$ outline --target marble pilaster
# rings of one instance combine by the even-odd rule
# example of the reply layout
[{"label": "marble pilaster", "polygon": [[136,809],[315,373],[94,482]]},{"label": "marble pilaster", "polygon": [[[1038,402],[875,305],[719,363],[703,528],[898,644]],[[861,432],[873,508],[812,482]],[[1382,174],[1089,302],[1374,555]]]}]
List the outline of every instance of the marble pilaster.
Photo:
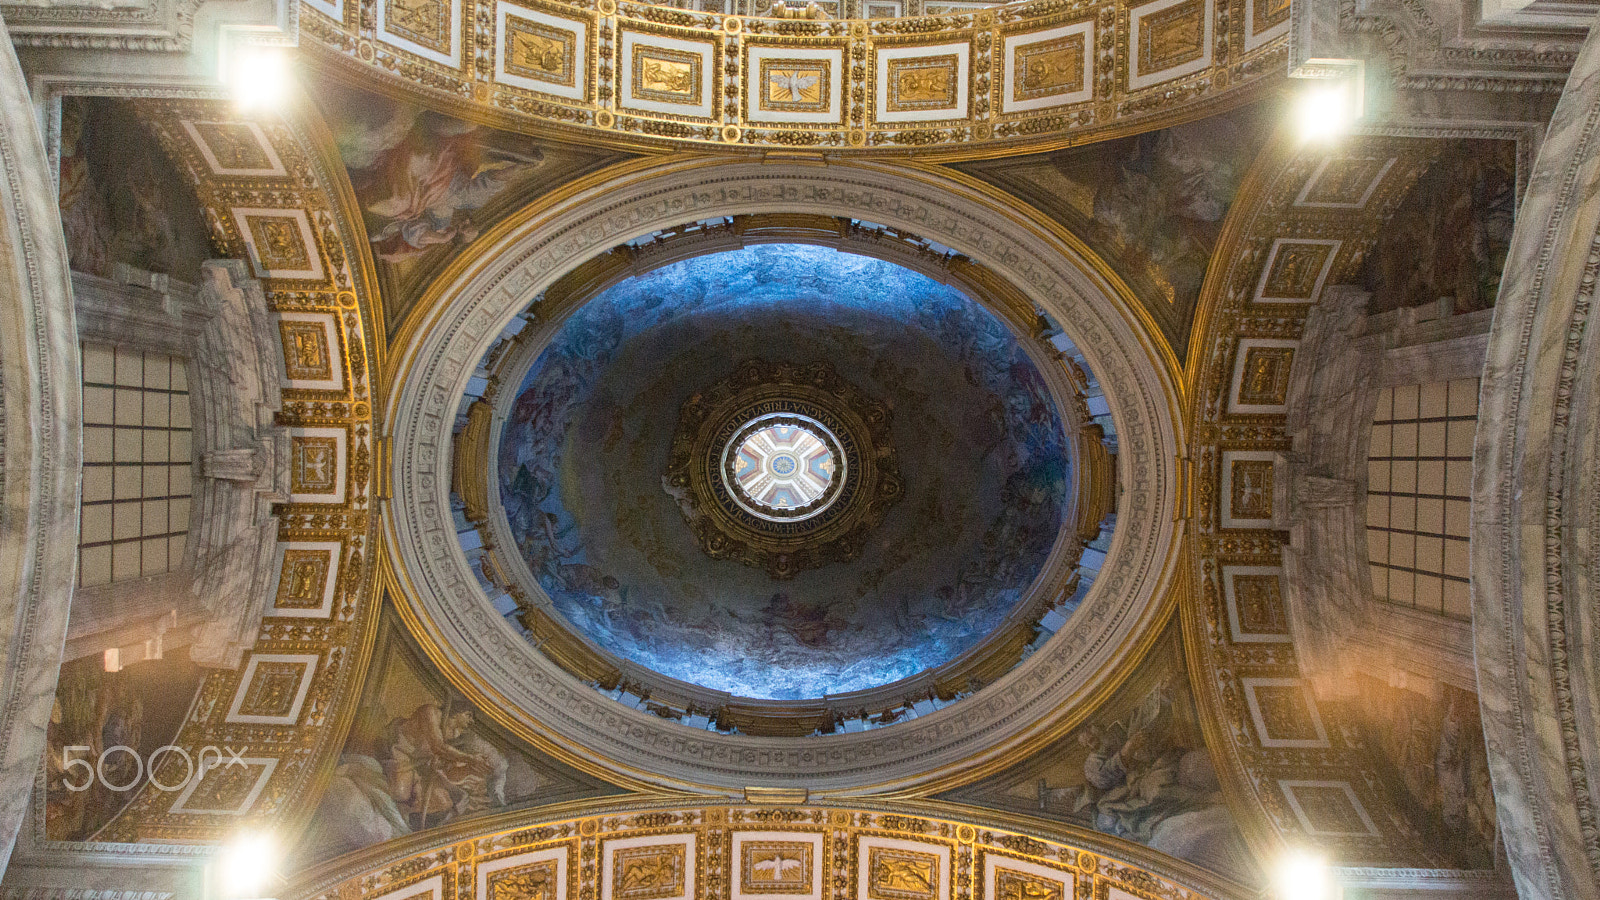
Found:
[{"label": "marble pilaster", "polygon": [[195,419],[203,477],[198,482],[190,550],[199,624],[194,628],[189,658],[204,665],[234,668],[256,638],[262,616],[268,604],[278,524],[271,505],[288,500],[290,447],[287,430],[273,423],[281,404],[282,360],[275,328],[260,283],[248,277],[242,261],[209,261],[202,270],[201,300],[212,314],[197,345],[194,361]]},{"label": "marble pilaster", "polygon": [[1343,677],[1350,643],[1366,626],[1369,589],[1365,569],[1365,533],[1359,496],[1365,489],[1365,440],[1374,402],[1376,367],[1366,364],[1356,340],[1365,328],[1367,293],[1342,285],[1329,288],[1309,316],[1294,360],[1287,397],[1286,431],[1292,436],[1295,450],[1281,455],[1277,468],[1289,490],[1278,494],[1275,519],[1291,536],[1283,551],[1285,594],[1296,651],[1302,668],[1325,695],[1350,682]]}]

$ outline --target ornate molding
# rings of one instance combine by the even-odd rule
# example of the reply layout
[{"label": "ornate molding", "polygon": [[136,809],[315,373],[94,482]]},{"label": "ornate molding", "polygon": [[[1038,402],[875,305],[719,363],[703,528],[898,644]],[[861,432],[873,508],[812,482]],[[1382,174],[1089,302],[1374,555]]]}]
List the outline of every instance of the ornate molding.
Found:
[{"label": "ornate molding", "polygon": [[4,26],[0,25],[0,111],[8,125],[0,136],[0,294],[7,299],[0,306],[0,383],[4,413],[4,495],[0,541],[0,647],[5,647],[0,694],[0,865],[9,857],[27,812],[29,791],[42,755],[76,575],[77,517],[81,455],[80,369],[67,253],[51,185],[50,166],[31,109],[29,95]]},{"label": "ornate molding", "polygon": [[1517,219],[1492,326],[1483,378],[1474,466],[1472,525],[1473,621],[1480,700],[1503,839],[1520,896],[1563,900],[1600,895],[1600,813],[1594,792],[1600,783],[1600,668],[1590,638],[1600,624],[1600,487],[1598,330],[1591,312],[1600,265],[1600,207],[1594,161],[1600,156],[1600,44],[1593,37],[1585,44],[1553,119]]},{"label": "ornate molding", "polygon": [[128,5],[107,2],[101,5],[0,4],[17,46],[70,50],[187,53],[192,49],[196,15],[202,0],[152,0],[147,3]]},{"label": "ornate molding", "polygon": [[[398,896],[445,900],[448,885],[471,885],[475,896],[518,896],[553,877],[566,881],[551,897],[627,897],[615,880],[628,865],[623,848],[673,861],[677,892],[659,891],[645,896],[727,898],[765,894],[759,856],[741,851],[757,840],[763,850],[793,858],[786,870],[797,884],[778,886],[791,895],[833,898],[901,896],[971,900],[978,897],[1136,897],[1151,900],[1239,900],[1254,895],[1249,889],[1132,843],[1081,830],[942,803],[865,804],[851,807],[793,805],[696,805],[633,799],[592,805],[583,810],[524,811],[379,846],[304,874],[282,895],[290,900],[371,900]],[[913,863],[923,877],[893,893],[882,890],[896,860]],[[1004,892],[1007,881],[1024,892]]]},{"label": "ornate molding", "polygon": [[1473,900],[1516,900],[1516,891],[1501,871],[1406,868],[1335,868],[1332,873],[1336,882],[1346,889],[1374,891],[1387,898],[1410,898],[1469,897]]},{"label": "ornate molding", "polygon": [[32,91],[34,117],[43,124],[48,155],[55,161],[60,153],[60,98],[73,95],[171,99],[212,99],[226,96],[220,63],[243,47],[254,45],[298,46],[301,4],[295,0],[269,0],[238,4],[209,4],[201,0],[66,0],[0,2]]},{"label": "ornate molding", "polygon": [[[556,129],[580,140],[637,149],[694,147],[810,154],[873,152],[968,157],[1008,154],[1159,128],[1244,101],[1283,73],[1287,9],[1247,13],[1243,6],[1208,0],[1178,8],[1178,28],[1140,45],[1140,21],[1152,13],[1124,0],[1071,4],[1050,0],[976,8],[952,5],[923,16],[846,20],[765,18],[756,3],[710,12],[610,0],[547,0],[536,7],[487,1],[469,6],[457,0],[429,7],[437,42],[421,46],[354,2],[309,4],[302,30],[306,45],[342,76],[465,118],[523,131]],[[651,93],[629,55],[646,46],[677,47],[685,78],[693,70],[698,88]],[[940,71],[920,99],[902,99],[890,85],[891,60],[932,59]],[[509,23],[537,21],[559,40],[534,64]],[[803,82],[783,82],[786,71]]]},{"label": "ornate molding", "polygon": [[[488,708],[500,708],[515,729],[667,784],[723,789],[806,784],[814,793],[857,791],[936,776],[948,766],[981,764],[1010,744],[1047,730],[1054,718],[1113,677],[1154,618],[1174,559],[1175,394],[1126,298],[1098,274],[1079,246],[962,185],[925,171],[860,166],[813,168],[691,159],[627,166],[504,227],[474,265],[440,285],[396,370],[387,419],[393,426],[395,498],[387,518],[394,561],[406,583],[406,607],[452,680]],[[1071,622],[1021,665],[971,698],[920,718],[867,733],[820,736],[802,744],[696,731],[600,698],[538,652],[488,604],[449,527],[448,470],[453,409],[475,367],[508,320],[566,272],[619,244],[653,231],[707,218],[757,212],[851,215],[890,226],[954,248],[1005,279],[1064,326],[1105,385],[1117,428],[1125,488],[1110,559]]]},{"label": "ornate molding", "polygon": [[1428,92],[1465,91],[1492,93],[1556,93],[1575,57],[1582,35],[1582,26],[1520,32],[1501,23],[1484,23],[1473,15],[1479,5],[1443,0],[1382,0],[1376,3],[1360,3],[1355,0],[1305,0],[1291,8],[1290,67],[1298,74],[1307,74],[1334,59],[1358,58],[1385,65],[1395,88]]},{"label": "ornate molding", "polygon": [[170,900],[177,895],[169,890],[95,890],[90,887],[8,887],[0,890],[0,898],[7,900]]}]

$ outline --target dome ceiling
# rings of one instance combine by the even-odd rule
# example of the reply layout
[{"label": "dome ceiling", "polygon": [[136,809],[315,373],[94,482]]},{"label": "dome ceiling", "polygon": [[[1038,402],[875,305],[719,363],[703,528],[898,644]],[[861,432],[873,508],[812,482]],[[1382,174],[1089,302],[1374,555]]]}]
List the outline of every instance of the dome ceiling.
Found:
[{"label": "dome ceiling", "polygon": [[[661,785],[828,793],[944,779],[983,753],[993,760],[1113,683],[1157,621],[1175,538],[1171,373],[1154,364],[1125,292],[1055,232],[1030,230],[972,185],[847,165],[814,172],[754,163],[701,167],[688,161],[634,168],[498,226],[484,249],[425,298],[430,317],[404,326],[422,342],[406,363],[393,406],[395,553],[413,583],[419,640],[462,692],[524,735]],[[762,415],[805,416],[833,435],[835,463],[816,521],[851,508],[850,485],[885,500],[827,539],[827,558],[782,565],[776,539],[748,542],[773,558],[718,545],[697,522],[706,495],[672,478],[685,434],[699,443],[698,464],[725,490],[738,474],[725,466]],[[895,490],[865,489],[868,460]],[[746,391],[782,388],[771,410]]]},{"label": "dome ceiling", "polygon": [[[674,679],[753,699],[806,699],[877,687],[949,662],[983,641],[1027,595],[1061,533],[1074,476],[1058,412],[1034,363],[1004,324],[956,290],[893,263],[814,246],[778,244],[697,256],[612,285],[568,318],[524,376],[497,445],[495,481],[518,550],[554,607],[578,632],[607,651]],[[839,420],[883,418],[874,440],[827,421],[815,432],[848,448],[865,442],[867,461],[897,468],[900,497],[852,526],[850,546],[799,572],[713,557],[684,508],[696,501],[666,477],[686,409],[706,401],[715,385],[737,375],[780,399],[825,382],[846,407]],[[823,521],[846,504],[864,465],[834,466],[827,445],[814,440],[811,489],[824,492],[837,477],[841,499],[814,517]],[[758,415],[731,423],[740,446],[759,436],[779,469],[794,462],[795,436],[774,443]],[[721,440],[706,445],[738,484],[737,466],[764,464]]]},{"label": "dome ceiling", "polygon": [[[1479,713],[1506,666],[1484,666],[1482,609],[1424,607],[1423,538],[1465,548],[1465,537],[1390,513],[1383,543],[1361,547],[1362,518],[1391,495],[1364,467],[1369,381],[1407,390],[1429,343],[1467,381],[1494,303],[1522,188],[1554,91],[1488,107],[1472,98],[1502,77],[1441,67],[1425,47],[1385,47],[1402,98],[1340,144],[1316,147],[1279,136],[1288,4],[1009,4],[969,11],[905,0],[887,21],[862,0],[820,0],[834,19],[790,20],[778,0],[692,0],[671,10],[617,0],[466,6],[305,8],[301,102],[278,112],[170,97],[178,83],[111,83],[77,27],[15,29],[29,83],[117,97],[60,97],[62,127],[42,134],[59,183],[80,338],[133,309],[95,308],[95,298],[154,300],[190,327],[188,282],[203,274],[199,306],[238,286],[282,328],[281,428],[303,487],[271,503],[250,642],[240,663],[199,675],[182,630],[159,622],[139,664],[129,609],[112,629],[90,616],[97,594],[75,596],[46,757],[99,742],[98,709],[146,737],[253,748],[243,767],[170,796],[159,782],[80,795],[46,765],[16,858],[80,878],[52,838],[73,838],[93,871],[107,851],[187,861],[238,823],[306,834],[301,860],[377,845],[304,881],[373,897],[501,888],[531,853],[595,897],[616,893],[622,853],[677,842],[685,897],[761,874],[738,837],[755,826],[815,843],[795,867],[866,894],[941,880],[946,894],[1179,892],[1248,897],[1280,844],[1322,844],[1344,874],[1504,889],[1525,798],[1490,778]],[[230,577],[208,552],[221,509],[197,493],[186,563],[198,577]],[[1361,314],[1382,366],[1348,366],[1327,341]],[[1367,624],[1340,622],[1320,586],[1347,568]],[[1518,81],[1548,87],[1576,44],[1558,43]],[[139,223],[175,210],[206,220],[163,241]],[[221,485],[231,462],[195,445],[194,475]],[[105,191],[121,171],[136,177],[134,216]],[[127,339],[171,342],[151,307]],[[1372,675],[1336,681],[1335,642]],[[989,863],[1023,859],[1054,882],[1014,878]],[[1325,440],[1329,422],[1354,408],[1355,440]],[[196,382],[220,377],[200,349]],[[1339,369],[1361,373],[1333,403]],[[1479,435],[1479,470],[1501,441]]]}]

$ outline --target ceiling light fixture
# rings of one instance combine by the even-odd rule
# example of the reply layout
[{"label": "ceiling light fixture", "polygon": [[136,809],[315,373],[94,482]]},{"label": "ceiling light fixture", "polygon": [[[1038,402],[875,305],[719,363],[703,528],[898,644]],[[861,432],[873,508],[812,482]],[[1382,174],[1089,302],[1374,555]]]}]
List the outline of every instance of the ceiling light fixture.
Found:
[{"label": "ceiling light fixture", "polygon": [[1294,98],[1292,113],[1300,140],[1311,142],[1329,142],[1346,134],[1365,113],[1364,65],[1359,59],[1310,59],[1301,67],[1291,72],[1291,77],[1300,82]]},{"label": "ceiling light fixture", "polygon": [[284,48],[265,45],[235,45],[223,78],[237,107],[242,111],[256,112],[272,110],[281,107],[286,100],[291,77],[288,55]]},{"label": "ceiling light fixture", "polygon": [[1299,135],[1306,141],[1332,141],[1347,132],[1356,117],[1352,86],[1347,80],[1317,81],[1300,91],[1296,101],[1295,114]]},{"label": "ceiling light fixture", "polygon": [[212,889],[211,896],[225,900],[264,900],[278,880],[279,850],[275,841],[269,834],[245,831],[235,835],[211,860],[209,872]]},{"label": "ceiling light fixture", "polygon": [[1278,900],[1339,900],[1340,892],[1335,884],[1331,870],[1323,856],[1304,849],[1295,849],[1286,854],[1279,862],[1274,881]]}]

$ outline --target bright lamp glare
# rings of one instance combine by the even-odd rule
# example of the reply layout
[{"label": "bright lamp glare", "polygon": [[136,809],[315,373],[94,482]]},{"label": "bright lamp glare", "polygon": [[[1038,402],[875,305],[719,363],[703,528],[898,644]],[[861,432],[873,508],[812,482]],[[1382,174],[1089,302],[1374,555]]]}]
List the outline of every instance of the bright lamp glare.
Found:
[{"label": "bright lamp glare", "polygon": [[267,835],[246,833],[237,836],[220,850],[214,862],[219,884],[227,898],[254,898],[264,896],[276,871],[278,862],[275,842]]},{"label": "bright lamp glare", "polygon": [[1304,850],[1296,850],[1288,854],[1279,864],[1275,879],[1278,900],[1336,900],[1331,871],[1323,858]]},{"label": "bright lamp glare", "polygon": [[241,110],[256,111],[273,109],[281,106],[287,94],[290,76],[287,55],[281,48],[247,46],[238,48],[228,75],[228,86],[235,103]]},{"label": "bright lamp glare", "polygon": [[1297,99],[1295,112],[1299,132],[1304,140],[1325,141],[1338,137],[1349,128],[1353,118],[1350,86],[1343,82],[1317,84],[1302,91]]}]

